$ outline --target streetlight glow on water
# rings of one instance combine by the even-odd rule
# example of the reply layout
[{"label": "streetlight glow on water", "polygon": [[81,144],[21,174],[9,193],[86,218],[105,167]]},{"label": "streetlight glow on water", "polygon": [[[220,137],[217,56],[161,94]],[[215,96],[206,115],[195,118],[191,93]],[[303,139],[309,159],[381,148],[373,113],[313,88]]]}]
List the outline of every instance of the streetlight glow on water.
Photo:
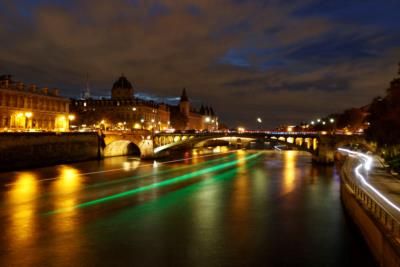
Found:
[{"label": "streetlight glow on water", "polygon": [[[296,151],[255,151],[245,150],[227,151],[226,146],[215,149],[196,149],[170,159],[145,162],[132,157],[113,157],[100,162],[86,162],[32,170],[26,172],[0,174],[8,185],[3,187],[3,204],[0,210],[3,248],[11,253],[3,254],[2,261],[5,266],[17,265],[22,266],[32,265],[47,258],[50,252],[53,265],[86,266],[139,265],[161,266],[165,264],[165,253],[170,254],[168,262],[175,266],[189,266],[196,262],[204,266],[221,261],[231,266],[261,265],[298,264],[298,259],[302,258],[302,266],[325,265],[341,266],[352,265],[355,253],[361,253],[366,260],[356,259],[365,266],[372,266],[370,256],[361,245],[347,249],[350,244],[362,244],[361,237],[351,232],[341,210],[336,174],[331,167],[317,167],[310,164],[311,158],[307,153]],[[294,243],[299,247],[318,252],[317,254],[305,254],[299,249],[287,251],[287,246]],[[176,251],[189,251],[185,255]],[[305,232],[304,228],[314,230]]]}]

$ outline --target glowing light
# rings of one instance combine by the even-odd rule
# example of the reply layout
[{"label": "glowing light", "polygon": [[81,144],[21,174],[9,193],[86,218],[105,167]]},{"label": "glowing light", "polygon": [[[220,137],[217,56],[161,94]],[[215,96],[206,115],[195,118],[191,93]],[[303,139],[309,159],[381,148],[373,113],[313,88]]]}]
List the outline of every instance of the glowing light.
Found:
[{"label": "glowing light", "polygon": [[316,123],[313,121],[311,121],[311,125],[314,125]]},{"label": "glowing light", "polygon": [[211,121],[210,117],[206,117],[205,120],[205,122],[209,123]]},{"label": "glowing light", "polygon": [[37,201],[34,200],[39,194],[39,189],[37,179],[34,173],[22,172],[17,175],[17,179],[4,200],[13,205],[10,205],[11,210],[10,223],[7,228],[7,230],[10,234],[10,245],[16,248],[26,245],[34,241],[36,223],[35,216],[35,212],[37,208]]},{"label": "glowing light", "polygon": [[135,111],[137,110],[136,107],[133,107],[132,110]]},{"label": "glowing light", "polygon": [[33,114],[32,112],[26,112],[25,115],[25,117],[30,118],[34,115]]},{"label": "glowing light", "polygon": [[367,172],[371,169],[373,161],[372,157],[369,156],[365,154],[347,149],[341,148],[338,149],[338,150],[349,154],[357,157],[364,161],[360,164],[354,169],[355,175],[359,178],[361,182],[371,190],[386,203],[397,211],[400,212],[400,207],[399,207],[391,201],[378,190],[369,183],[367,181],[363,175],[361,173],[361,169],[364,168]]},{"label": "glowing light", "polygon": [[334,123],[336,121],[332,118],[330,118],[330,123]]},{"label": "glowing light", "polygon": [[284,154],[284,160],[285,166],[284,164],[283,181],[282,194],[286,194],[293,191],[295,187],[296,183],[295,184],[296,172],[296,152],[294,151],[286,151]]},{"label": "glowing light", "polygon": [[260,123],[262,123],[262,119],[261,118],[257,118],[257,122]]},{"label": "glowing light", "polygon": [[[117,199],[126,197],[134,195],[138,193],[146,191],[160,187],[164,187],[169,185],[178,183],[187,180],[191,179],[198,176],[218,171],[232,167],[242,161],[254,159],[262,153],[257,153],[248,156],[244,158],[224,163],[214,166],[202,169],[189,173],[158,182],[153,183],[145,186],[112,195],[89,201],[75,205],[73,208],[83,208],[99,204]],[[48,213],[49,215],[61,213],[70,211],[70,209],[59,209]]]},{"label": "glowing light", "polygon": [[245,128],[243,127],[238,127],[237,130],[240,134],[241,133],[245,132]]},{"label": "glowing light", "polygon": [[75,119],[75,115],[71,114],[69,116],[68,114],[68,118],[70,121],[74,121]]}]

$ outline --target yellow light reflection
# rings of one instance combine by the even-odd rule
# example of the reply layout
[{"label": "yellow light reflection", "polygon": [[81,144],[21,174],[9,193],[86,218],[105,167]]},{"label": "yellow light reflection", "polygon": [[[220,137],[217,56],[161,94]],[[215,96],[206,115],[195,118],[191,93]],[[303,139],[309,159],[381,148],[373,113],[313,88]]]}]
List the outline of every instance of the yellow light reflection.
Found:
[{"label": "yellow light reflection", "polygon": [[10,225],[7,230],[10,234],[10,243],[12,246],[17,248],[31,243],[33,238],[35,225],[35,217],[36,203],[35,199],[38,195],[38,184],[37,177],[32,173],[25,172],[18,174],[16,182],[12,186],[11,190],[9,192],[6,200],[10,205],[9,209],[11,221]]},{"label": "yellow light reflection", "polygon": [[65,231],[72,230],[75,224],[73,216],[76,214],[77,197],[79,193],[78,191],[82,188],[82,184],[83,178],[78,170],[74,168],[67,166],[61,166],[59,169],[59,175],[56,181],[52,184],[53,190],[55,194],[54,205],[56,209],[63,209],[71,211],[64,214],[60,214],[56,216],[54,223],[56,228],[61,231]]},{"label": "yellow light reflection", "polygon": [[295,186],[296,165],[296,156],[297,152],[295,151],[286,151],[284,154],[284,166],[283,177],[282,194],[286,194],[289,193],[294,190]]},{"label": "yellow light reflection", "polygon": [[246,151],[242,150],[237,150],[237,156],[238,162],[237,175],[235,179],[234,184],[232,199],[232,216],[230,216],[234,222],[230,225],[238,225],[232,229],[234,238],[236,239],[236,243],[240,244],[245,242],[249,237],[248,227],[245,226],[248,222],[249,212],[251,203],[250,202],[250,183],[248,171],[245,159],[246,155]]}]

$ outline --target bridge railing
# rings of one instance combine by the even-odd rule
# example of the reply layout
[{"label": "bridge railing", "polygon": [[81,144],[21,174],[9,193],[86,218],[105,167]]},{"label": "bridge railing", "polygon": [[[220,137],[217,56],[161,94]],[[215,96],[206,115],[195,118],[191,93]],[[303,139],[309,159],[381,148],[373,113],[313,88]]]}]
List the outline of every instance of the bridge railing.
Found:
[{"label": "bridge railing", "polygon": [[387,231],[395,240],[400,240],[400,221],[388,210],[381,204],[374,199],[369,192],[358,186],[354,181],[355,181],[354,177],[350,179],[348,172],[346,172],[345,168],[342,168],[341,173],[342,182],[344,182],[347,190],[349,191],[362,206],[365,210],[371,214]]},{"label": "bridge railing", "polygon": [[225,135],[246,136],[255,134],[256,135],[277,135],[284,136],[282,135],[289,136],[317,136],[321,134],[317,132],[297,132],[265,131],[250,131],[238,132],[232,131],[226,132],[222,131],[218,131],[216,132],[178,132],[168,133],[160,132],[155,135],[191,135],[202,136]]}]

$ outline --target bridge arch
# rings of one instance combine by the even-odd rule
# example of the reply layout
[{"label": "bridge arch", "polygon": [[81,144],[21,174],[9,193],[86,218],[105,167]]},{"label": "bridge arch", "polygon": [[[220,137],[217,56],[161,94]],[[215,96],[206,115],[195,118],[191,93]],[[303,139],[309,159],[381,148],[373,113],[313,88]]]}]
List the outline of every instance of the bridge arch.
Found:
[{"label": "bridge arch", "polygon": [[104,157],[121,156],[129,155],[136,156],[141,156],[141,152],[139,147],[134,143],[132,141],[126,140],[116,140],[106,145],[103,151]]}]

